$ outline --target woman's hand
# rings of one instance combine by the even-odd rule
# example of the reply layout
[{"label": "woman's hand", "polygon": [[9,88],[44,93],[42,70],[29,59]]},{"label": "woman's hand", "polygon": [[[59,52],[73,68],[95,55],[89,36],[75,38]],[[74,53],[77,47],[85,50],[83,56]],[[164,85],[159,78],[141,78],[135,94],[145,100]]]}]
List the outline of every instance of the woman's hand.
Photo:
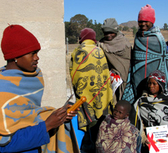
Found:
[{"label": "woman's hand", "polygon": [[148,147],[150,143],[148,139],[146,139],[145,143]]}]

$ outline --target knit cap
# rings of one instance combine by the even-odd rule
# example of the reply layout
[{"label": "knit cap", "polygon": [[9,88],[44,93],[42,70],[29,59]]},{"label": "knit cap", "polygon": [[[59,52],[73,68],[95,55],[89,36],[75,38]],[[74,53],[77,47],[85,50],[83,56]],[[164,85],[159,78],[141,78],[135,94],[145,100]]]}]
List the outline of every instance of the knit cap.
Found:
[{"label": "knit cap", "polygon": [[40,50],[41,48],[41,47],[38,41],[35,36],[23,27],[19,25],[10,25],[4,30],[2,39],[1,44],[1,48],[4,55],[5,60],[13,59],[20,56],[24,55],[33,51]]},{"label": "knit cap", "polygon": [[165,91],[166,77],[165,73],[159,70],[156,70],[151,73],[150,74],[148,78],[148,80],[151,78],[155,79],[161,88],[163,93]]},{"label": "knit cap", "polygon": [[118,31],[118,24],[115,18],[106,18],[108,19],[104,20],[104,22],[102,26],[101,27],[103,32],[109,32],[118,33],[119,29]]},{"label": "knit cap", "polygon": [[150,6],[152,5],[147,4],[146,6],[142,7],[139,13],[138,17],[138,21],[148,21],[154,24],[155,22],[155,10]]},{"label": "knit cap", "polygon": [[93,29],[89,28],[84,28],[83,30],[82,28],[79,39],[79,43],[81,43],[85,40],[87,39],[91,39],[92,40],[96,43],[96,33]]}]

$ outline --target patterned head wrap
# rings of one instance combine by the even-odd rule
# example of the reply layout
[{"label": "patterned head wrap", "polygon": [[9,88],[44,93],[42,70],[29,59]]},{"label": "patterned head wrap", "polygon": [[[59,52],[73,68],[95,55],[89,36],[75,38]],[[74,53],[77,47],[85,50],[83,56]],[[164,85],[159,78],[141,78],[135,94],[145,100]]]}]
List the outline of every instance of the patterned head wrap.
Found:
[{"label": "patterned head wrap", "polygon": [[165,73],[159,70],[156,70],[151,73],[150,74],[148,78],[148,79],[152,78],[156,80],[160,87],[161,87],[163,93],[165,91],[166,77]]}]

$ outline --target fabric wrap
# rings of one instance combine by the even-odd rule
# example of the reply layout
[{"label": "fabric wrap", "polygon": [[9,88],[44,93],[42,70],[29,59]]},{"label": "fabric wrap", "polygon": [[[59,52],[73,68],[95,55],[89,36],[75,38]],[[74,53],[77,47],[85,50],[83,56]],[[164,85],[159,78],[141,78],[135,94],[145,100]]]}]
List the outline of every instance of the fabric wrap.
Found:
[{"label": "fabric wrap", "polygon": [[139,131],[135,126],[131,124],[128,118],[124,119],[115,120],[109,115],[107,115],[107,116],[100,126],[98,136],[96,143],[96,148],[98,153],[125,153],[127,152],[132,153],[136,153],[137,145],[139,142],[137,143],[139,135]]},{"label": "fabric wrap", "polygon": [[129,71],[131,55],[131,45],[128,41],[124,36],[122,33],[118,32],[117,36],[111,41],[107,41],[103,39],[101,39],[99,44],[98,44],[103,50],[107,58],[108,64],[109,64],[109,68],[110,70],[114,70],[118,75],[120,75],[123,81],[122,85],[119,88],[119,100],[121,100],[121,98],[124,92],[124,90],[126,86],[128,73]]},{"label": "fabric wrap", "polygon": [[142,134],[143,126],[145,126],[146,127],[164,125],[168,125],[168,95],[162,93],[155,97],[152,95],[146,93],[142,93],[144,94],[134,103],[134,106],[131,115],[130,114],[130,119],[132,123],[133,124],[139,129]]},{"label": "fabric wrap", "polygon": [[142,95],[142,88],[145,86],[146,82],[141,82],[143,83],[141,86],[140,82],[144,79],[149,76],[150,73],[157,69],[160,70],[166,74],[166,80],[168,80],[168,73],[167,69],[168,61],[168,54],[166,51],[166,44],[164,38],[161,33],[159,28],[155,27],[150,31],[144,31],[144,35],[143,37],[141,31],[138,31],[136,35],[135,40],[134,48],[131,54],[132,56],[131,65],[128,76],[127,83],[124,93],[123,98],[121,99],[126,100],[131,102],[129,103],[133,103],[136,99]]},{"label": "fabric wrap", "polygon": [[112,99],[112,90],[110,82],[110,75],[107,62],[103,52],[100,48],[96,46],[95,42],[91,40],[85,40],[80,44],[78,48],[75,49],[71,55],[70,72],[71,77],[72,79],[72,83],[77,100],[82,96],[86,96],[87,100],[80,108],[80,110],[78,113],[78,118],[79,128],[86,131],[88,125],[95,124],[97,120],[98,119],[105,113],[111,113],[110,108],[113,104]]},{"label": "fabric wrap", "polygon": [[[14,69],[8,70],[3,66],[0,71],[0,95],[1,99],[0,108],[0,135],[1,133],[0,140],[0,145],[2,146],[8,144],[12,138],[12,135],[18,130],[30,126],[36,125],[43,121],[45,121],[48,116],[56,109],[48,106],[44,107],[41,107],[41,100],[43,93],[44,87],[44,83],[41,71],[39,68],[33,73],[24,72],[19,70]],[[66,152],[72,152],[72,144],[69,130],[66,130],[64,124],[59,127],[57,132],[54,130],[49,143],[43,146],[42,147],[42,152],[48,152],[48,153],[57,151],[57,153],[62,153],[63,149]]]}]

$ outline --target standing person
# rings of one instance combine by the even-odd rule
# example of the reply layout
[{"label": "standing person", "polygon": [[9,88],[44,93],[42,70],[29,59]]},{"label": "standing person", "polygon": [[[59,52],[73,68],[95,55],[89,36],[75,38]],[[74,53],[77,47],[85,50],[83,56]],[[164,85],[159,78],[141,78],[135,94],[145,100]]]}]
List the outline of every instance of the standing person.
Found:
[{"label": "standing person", "polygon": [[102,26],[102,30],[104,34],[104,36],[100,41],[99,45],[103,50],[107,58],[108,63],[111,77],[112,79],[113,92],[115,92],[116,97],[116,101],[121,100],[123,94],[125,89],[130,65],[131,53],[131,45],[124,35],[118,30],[118,24],[115,18],[109,18],[105,20]]},{"label": "standing person", "polygon": [[167,63],[165,62],[168,58],[167,54],[166,49],[166,44],[164,38],[161,33],[159,28],[156,26],[154,26],[155,20],[155,10],[149,4],[143,7],[142,7],[139,13],[138,17],[138,21],[139,29],[136,35],[134,43],[134,47],[132,52],[131,65],[129,76],[127,82],[127,86],[124,93],[123,98],[133,103],[135,99],[136,99],[140,96],[141,96],[143,89],[145,83],[146,85],[146,80],[143,80],[144,79],[149,76],[150,73],[156,69],[158,69],[165,73],[168,80]]},{"label": "standing person", "polygon": [[4,57],[8,64],[0,69],[0,109],[0,135],[0,153],[7,152],[24,152],[28,153],[49,152],[74,152],[74,149],[71,138],[70,131],[66,130],[64,123],[73,117],[78,111],[72,111],[67,114],[68,105],[62,107],[58,109],[49,106],[41,107],[41,101],[43,93],[44,87],[44,83],[42,73],[38,66],[38,59],[39,61],[38,53],[41,48],[39,43],[35,36],[23,27],[19,25],[10,25],[4,30],[2,39],[1,43],[1,47]]},{"label": "standing person", "polygon": [[97,125],[95,125],[102,115],[107,115],[105,114],[110,113],[110,107],[113,107],[112,95],[112,91],[110,81],[110,76],[107,62],[104,54],[101,48],[97,47],[96,42],[96,34],[94,30],[90,28],[85,28],[81,30],[79,41],[80,45],[75,49],[71,55],[70,72],[73,87],[77,100],[82,96],[85,95],[87,99],[86,104],[85,102],[81,108],[80,106],[80,111],[78,111],[78,119],[79,129],[86,131],[82,143],[81,148],[82,152],[86,152],[86,153],[94,151],[95,147],[94,140],[97,134]]},{"label": "standing person", "polygon": [[113,111],[113,115],[108,114],[101,124],[99,129],[98,136],[96,143],[96,152],[99,153],[114,153],[118,152],[123,153],[127,152],[130,153],[140,153],[141,147],[141,137],[138,129],[132,124],[130,122],[128,117],[131,110],[131,105],[128,101],[122,100],[121,100],[117,102]]},{"label": "standing person", "polygon": [[142,153],[145,152],[145,153],[149,151],[149,148],[146,146],[145,145],[149,143],[145,134],[146,127],[157,126],[164,125],[168,125],[168,112],[167,114],[168,106],[168,95],[165,93],[166,89],[165,87],[166,83],[166,74],[159,70],[154,70],[156,71],[151,72],[148,78],[147,79],[146,90],[144,90],[142,95],[134,104],[134,111],[132,111],[132,116],[131,114],[130,119],[135,126],[140,130],[142,137],[142,143],[144,144],[142,147]]},{"label": "standing person", "polygon": [[168,51],[168,41],[166,41],[167,53]]}]

